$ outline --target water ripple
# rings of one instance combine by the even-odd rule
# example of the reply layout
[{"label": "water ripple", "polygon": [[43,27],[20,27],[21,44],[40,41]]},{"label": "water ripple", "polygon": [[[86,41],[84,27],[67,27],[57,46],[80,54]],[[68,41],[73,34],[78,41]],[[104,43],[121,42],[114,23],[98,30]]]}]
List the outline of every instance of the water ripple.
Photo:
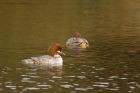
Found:
[{"label": "water ripple", "polygon": [[36,83],[36,81],[31,81],[30,79],[32,78],[22,78],[21,82],[33,83]]},{"label": "water ripple", "polygon": [[80,91],[87,91],[87,89],[85,88],[75,88],[75,90]]},{"label": "water ripple", "polygon": [[74,87],[74,86],[66,84],[64,85],[60,85],[61,87],[66,88],[70,88]]},{"label": "water ripple", "polygon": [[77,78],[81,79],[85,79],[87,77],[83,76],[77,76]]},{"label": "water ripple", "polygon": [[51,77],[54,79],[61,79],[63,77],[56,76]]},{"label": "water ripple", "polygon": [[43,87],[52,88],[52,86],[47,84],[40,84],[36,86],[41,87],[42,87],[45,88]]},{"label": "water ripple", "polygon": [[40,90],[40,88],[34,87],[28,87],[22,90],[25,90],[23,91],[32,90]]},{"label": "water ripple", "polygon": [[16,86],[10,85],[6,85],[5,87],[15,90],[16,88]]}]

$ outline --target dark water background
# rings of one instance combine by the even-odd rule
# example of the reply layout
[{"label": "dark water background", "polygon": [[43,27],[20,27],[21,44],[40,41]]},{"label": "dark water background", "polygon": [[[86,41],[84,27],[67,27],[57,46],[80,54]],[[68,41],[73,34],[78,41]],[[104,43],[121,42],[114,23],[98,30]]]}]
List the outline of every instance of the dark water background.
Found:
[{"label": "dark water background", "polygon": [[[140,0],[58,0],[0,0],[0,93],[140,93],[140,27]],[[50,44],[55,42],[60,43],[64,49],[64,52],[68,55],[63,56],[64,64],[62,68],[57,68],[35,67],[30,67],[21,63],[22,59],[44,54],[47,54],[47,50]],[[72,36],[75,31],[81,32],[82,36],[86,38],[90,42],[90,47],[87,49],[82,51],[70,50],[65,47],[65,43],[68,38]]]}]

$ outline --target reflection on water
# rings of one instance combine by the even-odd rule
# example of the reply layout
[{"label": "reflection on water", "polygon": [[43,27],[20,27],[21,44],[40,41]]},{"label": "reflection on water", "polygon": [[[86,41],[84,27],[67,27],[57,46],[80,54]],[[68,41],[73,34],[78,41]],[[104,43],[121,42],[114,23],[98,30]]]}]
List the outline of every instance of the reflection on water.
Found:
[{"label": "reflection on water", "polygon": [[[0,1],[0,27],[1,25],[0,36],[0,93],[67,93],[140,93],[140,64],[139,66],[140,58],[140,38],[139,40],[140,34],[140,12],[138,11],[140,7],[139,5],[140,1],[136,0],[131,1],[123,0],[112,1],[112,0],[103,1],[99,0],[67,0],[57,1],[45,0],[37,1],[39,0],[21,1],[16,0],[12,1]],[[41,55],[45,55],[50,44],[55,42],[59,43],[63,46],[64,52],[68,55],[63,56],[64,64],[62,67],[54,67],[52,68],[44,66],[32,65],[26,65],[21,63],[21,60],[29,57]],[[75,31],[78,31],[89,41],[90,47],[87,49],[82,50],[68,49],[65,46],[66,41]]]},{"label": "reflection on water", "polygon": [[[102,67],[95,66],[94,64],[69,64],[65,65],[62,73],[62,69],[57,68],[53,68],[45,70],[39,69],[35,67],[34,68],[26,67],[20,68],[16,68],[17,75],[15,73],[13,77],[10,73],[14,69],[6,67],[2,69],[1,70],[1,75],[0,79],[2,80],[3,79],[2,83],[0,83],[1,89],[1,91],[7,91],[5,92],[11,91],[19,93],[20,92],[31,92],[44,91],[60,92],[64,91],[66,92],[70,91],[75,93],[77,90],[77,92],[84,91],[88,93],[93,92],[97,92],[97,91],[101,92],[105,92],[112,91],[112,93],[115,92],[122,91],[123,88],[127,89],[123,91],[129,92],[138,91],[139,91],[140,86],[139,82],[138,82],[134,80],[139,79],[140,75],[140,74],[136,74],[132,76],[129,72],[128,72],[121,74],[115,75],[117,74],[112,73],[112,74],[108,72],[110,75],[104,74],[109,68],[104,66]],[[10,78],[8,77],[10,74]],[[6,90],[3,89],[8,89]]]}]

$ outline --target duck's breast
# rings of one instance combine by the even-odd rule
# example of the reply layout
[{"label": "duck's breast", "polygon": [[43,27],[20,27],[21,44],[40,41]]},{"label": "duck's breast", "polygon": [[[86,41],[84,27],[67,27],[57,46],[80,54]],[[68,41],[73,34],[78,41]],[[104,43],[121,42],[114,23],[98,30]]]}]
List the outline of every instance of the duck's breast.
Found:
[{"label": "duck's breast", "polygon": [[52,62],[53,60],[52,64],[55,65],[63,65],[63,60],[61,56],[60,55],[56,55],[54,56]]}]

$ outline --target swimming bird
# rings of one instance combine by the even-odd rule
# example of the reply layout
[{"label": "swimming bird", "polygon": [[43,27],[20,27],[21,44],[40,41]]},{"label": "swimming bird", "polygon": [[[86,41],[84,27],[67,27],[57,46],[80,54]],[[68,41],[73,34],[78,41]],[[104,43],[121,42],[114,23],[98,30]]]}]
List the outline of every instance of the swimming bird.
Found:
[{"label": "swimming bird", "polygon": [[22,62],[24,62],[26,64],[35,64],[40,65],[55,66],[62,66],[63,64],[63,60],[61,56],[61,55],[65,55],[66,54],[62,52],[62,47],[57,43],[53,44],[52,44],[48,50],[48,55],[44,55],[35,57],[30,57],[32,58],[22,60]]},{"label": "swimming bird", "polygon": [[89,43],[88,42],[85,38],[81,37],[81,36],[80,32],[74,32],[76,33],[72,36],[74,37],[69,38],[66,43],[66,47],[71,48],[85,48],[89,47]]}]

